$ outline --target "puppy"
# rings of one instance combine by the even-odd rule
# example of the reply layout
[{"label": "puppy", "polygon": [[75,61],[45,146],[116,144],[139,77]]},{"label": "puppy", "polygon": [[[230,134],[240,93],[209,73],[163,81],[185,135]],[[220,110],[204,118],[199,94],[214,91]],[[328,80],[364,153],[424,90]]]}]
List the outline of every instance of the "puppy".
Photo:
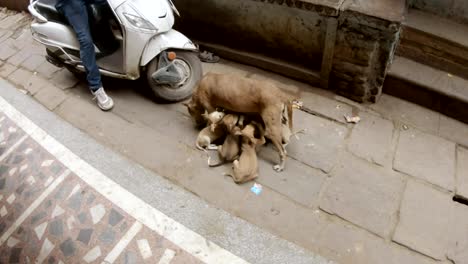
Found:
[{"label": "puppy", "polygon": [[284,93],[271,82],[256,80],[233,75],[228,75],[208,73],[203,77],[194,93],[190,102],[186,104],[188,111],[197,124],[204,122],[202,115],[205,111],[212,112],[219,108],[234,112],[243,113],[256,113],[260,115],[265,125],[265,136],[270,139],[279,153],[280,163],[275,165],[274,168],[278,172],[284,170],[286,156],[286,152],[282,142],[282,112],[286,106],[290,130],[292,130],[292,103],[294,98]]},{"label": "puppy", "polygon": [[227,114],[220,123],[216,125],[215,130],[222,125],[227,134],[226,138],[221,146],[218,146],[218,154],[220,161],[219,163],[213,164],[210,161],[210,157],[208,160],[208,166],[213,167],[219,166],[223,164],[228,161],[232,161],[236,159],[239,155],[240,151],[240,137],[239,133],[241,130],[237,125],[239,119],[239,115],[233,114]]},{"label": "puppy", "polygon": [[[236,183],[240,184],[254,179],[258,177],[258,161],[257,157],[256,152],[257,147],[265,144],[264,132],[262,127],[256,123],[252,122],[245,127],[242,131],[235,133],[242,137],[242,141],[241,152],[239,159],[234,160],[233,165],[233,175],[227,174],[231,176]],[[255,136],[255,132],[259,131],[260,136],[257,139]]]},{"label": "puppy", "polygon": [[216,124],[218,123],[224,118],[225,114],[224,112],[219,111],[215,111],[211,113],[205,112],[203,115],[203,117],[211,127],[211,130],[214,132]]},{"label": "puppy", "polygon": [[222,120],[225,115],[223,112],[215,111],[209,114],[204,112],[203,116],[208,122],[208,126],[201,130],[198,135],[196,141],[196,147],[200,150],[206,151],[206,149],[211,150],[217,150],[218,148],[213,142],[222,137],[225,133],[223,127],[218,127],[217,124]]},{"label": "puppy", "polygon": [[218,126],[213,129],[212,128],[211,126],[207,126],[199,132],[198,136],[196,140],[196,145],[197,149],[205,151],[208,150],[217,150],[218,146],[211,143],[219,139],[225,135],[225,131],[222,127]]}]

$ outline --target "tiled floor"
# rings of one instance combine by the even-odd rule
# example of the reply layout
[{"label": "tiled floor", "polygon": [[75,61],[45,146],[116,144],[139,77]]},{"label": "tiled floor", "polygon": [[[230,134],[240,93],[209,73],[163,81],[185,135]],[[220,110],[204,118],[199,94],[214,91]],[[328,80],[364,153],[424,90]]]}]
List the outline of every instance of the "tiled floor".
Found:
[{"label": "tiled floor", "polygon": [[201,263],[199,260],[136,220],[84,182],[44,149],[7,117],[0,113],[0,253],[0,263],[161,263]]}]

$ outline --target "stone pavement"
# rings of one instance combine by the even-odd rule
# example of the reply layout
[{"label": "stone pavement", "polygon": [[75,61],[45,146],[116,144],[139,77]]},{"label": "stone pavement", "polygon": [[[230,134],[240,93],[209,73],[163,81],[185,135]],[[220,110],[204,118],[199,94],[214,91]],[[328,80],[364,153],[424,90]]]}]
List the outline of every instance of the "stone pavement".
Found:
[{"label": "stone pavement", "polygon": [[[323,118],[296,111],[294,117],[295,131],[304,130],[295,137],[287,148],[289,157],[284,173],[275,173],[271,167],[277,156],[271,148],[264,148],[260,153],[260,175],[258,182],[263,185],[263,192],[257,197],[248,190],[252,184],[236,185],[222,174],[229,166],[211,169],[206,167],[206,156],[194,148],[196,132],[182,104],[156,104],[139,82],[105,80],[104,85],[117,104],[111,113],[103,113],[94,105],[85,85],[63,69],[58,69],[42,61],[31,64],[31,60],[43,60],[40,56],[43,52],[38,45],[32,42],[27,28],[11,29],[4,27],[0,35],[7,36],[0,40],[1,76],[67,121],[90,135],[100,142],[185,188],[215,206],[301,246],[341,263],[468,263],[468,206],[452,200],[468,199],[468,126],[440,114],[386,95],[375,105],[360,105],[330,93],[254,68],[225,61],[221,63],[204,65],[205,71],[232,72],[252,78],[273,80],[281,87],[299,96],[306,106],[327,117]],[[362,121],[355,125],[345,123],[343,116],[352,114],[361,116]],[[214,234],[224,231],[224,227],[215,223],[202,232]],[[21,60],[21,53],[33,54]]]}]

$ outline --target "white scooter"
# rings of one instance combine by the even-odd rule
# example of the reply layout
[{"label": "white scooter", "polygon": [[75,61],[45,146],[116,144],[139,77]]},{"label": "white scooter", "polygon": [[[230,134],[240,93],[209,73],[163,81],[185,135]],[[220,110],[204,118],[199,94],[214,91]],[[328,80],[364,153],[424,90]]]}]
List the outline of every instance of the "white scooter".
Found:
[{"label": "white scooter", "polygon": [[[172,28],[174,21],[174,13],[180,15],[171,0],[108,0],[108,5],[103,6],[91,5],[88,10],[91,31],[95,45],[97,61],[101,74],[107,76],[125,79],[134,80],[145,74],[149,85],[156,96],[165,100],[174,102],[183,100],[191,95],[195,86],[201,78],[202,74],[201,63],[197,55],[198,49],[187,37]],[[56,66],[65,67],[75,74],[82,74],[85,70],[80,60],[79,51],[79,43],[73,30],[66,19],[55,8],[56,0],[31,0],[28,9],[35,19],[31,26],[32,34],[34,39],[46,46],[47,60]]]}]

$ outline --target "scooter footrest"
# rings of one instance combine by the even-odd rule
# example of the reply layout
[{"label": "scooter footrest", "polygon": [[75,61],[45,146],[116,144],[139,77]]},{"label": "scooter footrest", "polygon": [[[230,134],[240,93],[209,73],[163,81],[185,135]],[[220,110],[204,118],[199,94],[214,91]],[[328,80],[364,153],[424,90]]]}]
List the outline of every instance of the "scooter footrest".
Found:
[{"label": "scooter footrest", "polygon": [[49,55],[46,55],[46,60],[53,65],[60,68],[63,68],[63,63],[62,63],[56,59]]}]

